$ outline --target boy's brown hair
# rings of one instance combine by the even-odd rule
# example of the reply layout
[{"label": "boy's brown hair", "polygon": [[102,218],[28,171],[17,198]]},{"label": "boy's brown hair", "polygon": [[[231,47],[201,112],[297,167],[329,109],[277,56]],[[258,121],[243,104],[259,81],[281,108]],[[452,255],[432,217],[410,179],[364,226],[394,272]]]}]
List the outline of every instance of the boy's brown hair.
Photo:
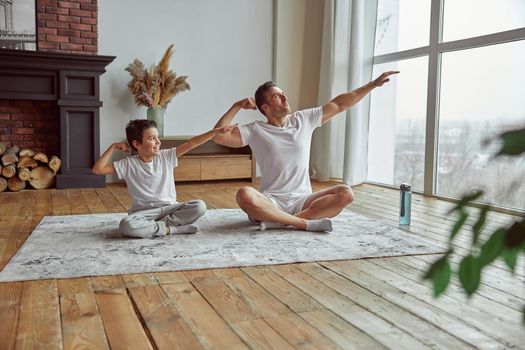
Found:
[{"label": "boy's brown hair", "polygon": [[133,144],[134,139],[140,143],[142,143],[144,130],[154,127],[156,128],[157,126],[155,122],[151,120],[143,119],[136,119],[129,122],[126,127],[126,133],[127,141],[131,149],[135,152],[137,151]]}]

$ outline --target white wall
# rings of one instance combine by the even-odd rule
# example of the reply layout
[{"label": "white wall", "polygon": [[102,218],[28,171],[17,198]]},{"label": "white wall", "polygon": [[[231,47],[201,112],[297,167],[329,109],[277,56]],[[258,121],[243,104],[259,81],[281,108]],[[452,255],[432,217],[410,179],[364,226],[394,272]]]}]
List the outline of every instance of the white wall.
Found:
[{"label": "white wall", "polygon": [[[99,54],[118,56],[101,78],[101,95],[104,105],[101,109],[101,153],[114,141],[125,139],[124,127],[130,119],[145,117],[145,108],[136,106],[127,88],[130,75],[123,69],[137,57],[147,66],[158,62],[167,47],[175,43],[175,52],[171,61],[171,67],[178,75],[187,75],[191,89],[176,96],[166,110],[165,135],[194,135],[209,130],[234,101],[252,95],[259,84],[272,78],[273,0],[162,0],[133,2],[122,0],[100,0],[99,5]],[[236,120],[241,124],[263,118],[258,111],[241,111]]]}]

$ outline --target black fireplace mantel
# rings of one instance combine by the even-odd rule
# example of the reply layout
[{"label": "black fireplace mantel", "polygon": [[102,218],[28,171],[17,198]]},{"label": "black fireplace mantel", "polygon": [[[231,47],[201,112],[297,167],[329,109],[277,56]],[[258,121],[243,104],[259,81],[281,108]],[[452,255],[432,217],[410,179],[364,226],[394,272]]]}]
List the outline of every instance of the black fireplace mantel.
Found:
[{"label": "black fireplace mantel", "polygon": [[102,105],[99,90],[99,77],[106,71],[105,67],[114,60],[115,56],[83,55],[47,52],[0,49],[0,99],[10,99],[56,101],[60,115],[60,147],[62,167],[57,177],[57,188],[105,187],[105,176],[92,174],[91,168],[100,154],[99,136],[100,124],[99,110]]}]

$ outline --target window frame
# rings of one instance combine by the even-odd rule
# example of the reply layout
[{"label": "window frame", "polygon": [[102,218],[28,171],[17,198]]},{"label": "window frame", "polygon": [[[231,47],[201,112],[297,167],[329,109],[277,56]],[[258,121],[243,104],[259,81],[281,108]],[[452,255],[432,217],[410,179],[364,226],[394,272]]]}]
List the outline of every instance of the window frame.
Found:
[{"label": "window frame", "polygon": [[[474,37],[445,42],[442,41],[444,10],[444,0],[431,0],[430,29],[429,45],[412,49],[374,56],[373,57],[372,65],[394,62],[428,55],[427,102],[425,141],[424,182],[422,194],[442,199],[453,199],[449,197],[436,195],[437,171],[438,130],[440,78],[442,53],[459,51],[517,41],[525,40],[525,27]],[[378,184],[387,187],[395,187],[385,184]],[[513,212],[515,210],[507,209]],[[370,183],[377,183],[366,181]]]}]

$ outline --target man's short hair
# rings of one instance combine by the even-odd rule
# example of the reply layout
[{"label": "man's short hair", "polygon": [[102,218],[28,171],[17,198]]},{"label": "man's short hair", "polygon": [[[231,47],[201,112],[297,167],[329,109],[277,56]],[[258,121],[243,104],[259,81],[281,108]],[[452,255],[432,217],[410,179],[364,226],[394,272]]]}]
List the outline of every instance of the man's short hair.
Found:
[{"label": "man's short hair", "polygon": [[256,105],[258,109],[262,114],[266,115],[262,109],[262,105],[267,102],[266,99],[266,92],[273,87],[277,86],[276,85],[273,81],[268,81],[258,87],[255,93],[255,99]]},{"label": "man's short hair", "polygon": [[129,122],[126,127],[126,135],[128,143],[132,150],[136,152],[138,150],[134,147],[133,143],[134,139],[140,143],[142,143],[143,136],[144,130],[154,127],[156,128],[157,126],[155,122],[151,120],[143,119],[136,119]]}]

